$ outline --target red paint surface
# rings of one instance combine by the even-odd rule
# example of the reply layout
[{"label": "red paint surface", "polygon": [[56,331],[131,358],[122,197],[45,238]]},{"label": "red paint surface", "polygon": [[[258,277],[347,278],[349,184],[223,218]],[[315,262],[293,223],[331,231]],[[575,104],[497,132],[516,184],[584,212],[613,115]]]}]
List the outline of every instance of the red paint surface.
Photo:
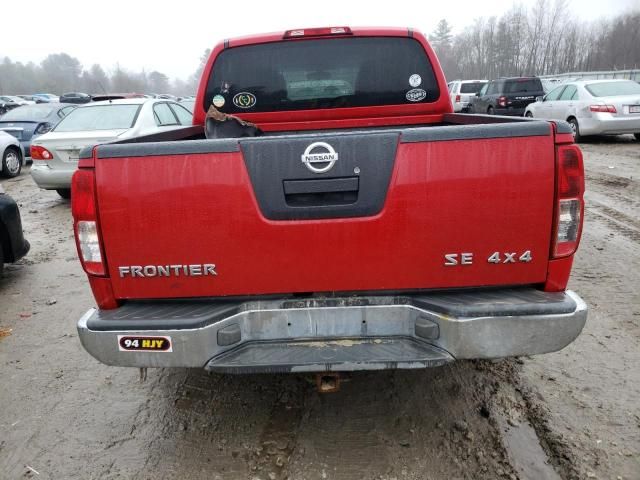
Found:
[{"label": "red paint surface", "polygon": [[[433,67],[441,95],[437,102],[367,107],[322,109],[310,110],[235,114],[243,119],[255,123],[264,131],[301,130],[333,128],[343,128],[435,122],[440,120],[440,115],[454,111],[448,94],[446,81],[438,59],[422,33],[413,31],[413,38],[421,44]],[[224,41],[214,47],[206,65],[199,85],[194,108],[193,125],[203,125],[206,114],[203,102],[207,83],[216,58],[224,48]],[[284,32],[274,33],[244,37],[230,40],[228,48],[254,44],[274,42],[297,42],[319,37],[302,37],[284,40]],[[338,35],[324,38],[329,42],[333,38],[343,38],[347,36],[370,36],[409,37],[409,31],[405,28],[362,28],[351,28],[353,35]],[[402,117],[424,117],[422,118],[406,118]]]},{"label": "red paint surface", "polygon": [[[108,277],[88,277],[100,308],[115,308],[121,299],[273,294],[299,292],[366,291],[537,284],[549,291],[565,290],[574,257],[550,260],[555,202],[555,143],[572,144],[572,135],[559,134],[555,136],[400,144],[383,210],[375,217],[303,221],[268,221],[260,213],[241,153],[178,155],[174,156],[81,160],[80,168],[95,168],[99,223]],[[452,111],[444,77],[435,55],[422,34],[414,33],[433,64],[442,97],[435,103],[358,108],[247,114],[240,115],[267,131],[297,130],[440,123],[444,114]],[[188,277],[118,278],[118,266],[191,264],[216,263],[217,276]],[[216,45],[204,70],[195,104],[194,125],[204,122],[203,96],[211,67],[224,45]],[[516,258],[529,249],[534,260],[528,263],[493,264],[486,260],[494,253],[517,253]],[[231,40],[229,47],[282,40],[283,32]],[[353,28],[354,35],[408,36],[407,29]],[[474,253],[473,265],[444,266],[444,254]]]},{"label": "red paint surface", "polygon": [[544,285],[544,291],[551,292],[560,292],[565,290],[569,279],[573,261],[573,256],[562,258],[549,261],[548,270],[548,275],[547,280]]},{"label": "red paint surface", "polygon": [[[546,279],[554,196],[554,156],[553,137],[541,137],[400,144],[385,205],[379,216],[364,218],[303,221],[268,221],[259,211],[241,153],[107,159],[96,160],[96,177],[103,241],[115,298],[157,298],[302,292],[411,289],[544,283]],[[118,265],[159,265],[216,263],[217,277],[192,277],[118,278]],[[521,252],[531,250],[533,262],[493,265],[486,260],[493,252]],[[474,265],[444,267],[444,253],[474,253]]]}]

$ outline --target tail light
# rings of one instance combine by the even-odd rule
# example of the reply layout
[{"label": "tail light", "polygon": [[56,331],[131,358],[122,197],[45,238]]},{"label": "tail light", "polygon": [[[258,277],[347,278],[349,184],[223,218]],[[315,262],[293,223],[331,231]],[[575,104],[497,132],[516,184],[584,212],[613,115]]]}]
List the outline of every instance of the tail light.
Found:
[{"label": "tail light", "polygon": [[584,206],[583,198],[584,190],[584,174],[582,153],[576,145],[558,146],[556,163],[556,196],[553,258],[559,258],[569,256],[575,253],[579,243],[582,229]]},{"label": "tail light", "polygon": [[589,108],[591,112],[608,113],[617,113],[615,106],[611,105],[591,105]]},{"label": "tail light", "polygon": [[53,128],[52,124],[46,122],[38,125],[38,126],[34,131],[34,135],[39,135],[47,133]]},{"label": "tail light", "polygon": [[502,107],[506,107],[507,105],[507,97],[503,96],[500,96],[498,99],[498,105]]},{"label": "tail light", "polygon": [[106,269],[96,208],[96,194],[94,170],[80,169],[74,173],[72,180],[72,212],[74,220],[74,229],[79,257],[86,273],[91,275],[106,276]]},{"label": "tail light", "polygon": [[36,145],[32,145],[30,149],[32,160],[41,160],[48,161],[53,159],[53,154],[45,148],[41,146]]},{"label": "tail light", "polygon": [[461,97],[460,95],[456,95],[455,100],[456,103],[459,103],[461,101]]}]

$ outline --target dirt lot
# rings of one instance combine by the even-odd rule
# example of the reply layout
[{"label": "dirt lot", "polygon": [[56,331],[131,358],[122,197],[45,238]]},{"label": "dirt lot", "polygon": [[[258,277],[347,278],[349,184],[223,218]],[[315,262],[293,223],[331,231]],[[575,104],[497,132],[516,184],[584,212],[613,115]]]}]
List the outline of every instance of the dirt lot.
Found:
[{"label": "dirt lot", "polygon": [[138,370],[102,366],[81,349],[74,322],[94,303],[73,246],[69,204],[54,193],[38,190],[27,173],[2,185],[20,203],[26,235],[32,245],[31,253],[17,265],[8,265],[0,284],[0,360],[0,479],[81,479],[397,479],[640,479],[640,144],[629,137],[596,140],[583,145],[587,170],[588,205],[582,246],[576,260],[571,285],[591,307],[587,326],[577,341],[561,352],[544,356],[488,362],[462,362],[430,371],[403,371],[353,375],[338,394],[320,396],[306,376],[214,376],[198,370],[149,370],[147,382],[140,383]]}]

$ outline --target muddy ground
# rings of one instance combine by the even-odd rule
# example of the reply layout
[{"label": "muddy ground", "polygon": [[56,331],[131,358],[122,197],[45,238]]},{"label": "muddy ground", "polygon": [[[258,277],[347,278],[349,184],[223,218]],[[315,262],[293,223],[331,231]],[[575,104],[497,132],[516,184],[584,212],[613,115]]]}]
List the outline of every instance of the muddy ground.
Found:
[{"label": "muddy ground", "polygon": [[0,282],[0,479],[79,479],[415,479],[640,479],[640,168],[640,144],[625,136],[612,139],[597,139],[583,145],[587,171],[588,202],[583,240],[570,285],[584,297],[590,308],[587,326],[576,342],[560,352],[537,357],[485,362],[462,362],[432,370],[356,374],[347,380],[338,394],[318,395],[308,377],[291,375],[222,376],[195,370],[150,370],[146,382],[140,383],[138,370],[102,366],[81,349],[74,323],[94,303],[73,246],[69,202],[35,187],[27,171],[2,185],[20,203],[26,235],[33,247],[28,256],[16,265],[8,265]]}]

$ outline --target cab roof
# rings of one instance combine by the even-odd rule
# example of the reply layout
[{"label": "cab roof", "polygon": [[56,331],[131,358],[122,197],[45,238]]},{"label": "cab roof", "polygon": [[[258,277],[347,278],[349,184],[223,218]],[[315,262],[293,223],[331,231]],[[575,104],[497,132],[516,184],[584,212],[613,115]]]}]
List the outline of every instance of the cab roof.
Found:
[{"label": "cab roof", "polygon": [[[338,37],[361,36],[382,36],[409,37],[413,36],[415,29],[406,27],[357,27],[335,26],[327,27],[313,27],[292,29],[284,31],[264,33],[238,37],[227,39],[220,43],[226,48],[238,46],[282,41],[286,40],[291,41],[312,38],[327,38]],[[314,30],[346,29],[349,33],[337,33],[313,34]],[[297,35],[287,37],[287,34],[295,31],[307,31],[311,34]]]}]

